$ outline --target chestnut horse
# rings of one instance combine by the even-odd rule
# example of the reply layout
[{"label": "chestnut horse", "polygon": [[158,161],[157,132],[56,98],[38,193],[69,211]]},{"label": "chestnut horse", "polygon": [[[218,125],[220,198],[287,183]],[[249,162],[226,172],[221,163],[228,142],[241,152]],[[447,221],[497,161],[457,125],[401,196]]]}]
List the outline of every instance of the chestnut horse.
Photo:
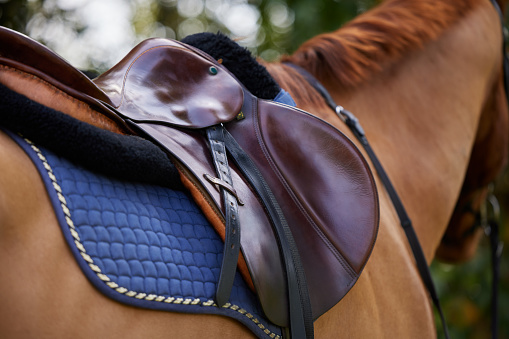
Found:
[{"label": "chestnut horse", "polygon": [[[488,0],[406,1],[392,0],[361,16],[337,31],[311,39],[286,60],[304,67],[322,82],[337,102],[356,114],[361,121],[371,144],[393,182],[412,220],[428,262],[434,258],[461,192],[466,195],[465,201],[475,200],[486,183],[492,181],[506,161],[508,124],[502,77],[501,29],[497,13]],[[212,315],[187,315],[134,308],[112,301],[96,291],[81,272],[65,242],[39,175],[25,153],[3,132],[0,136],[0,264],[2,268],[0,322],[0,334],[5,338],[50,338],[69,337],[84,338],[251,337],[252,333],[234,320]],[[394,208],[383,187],[378,180],[381,213],[379,235],[371,257],[356,285],[340,302],[315,322],[316,338],[428,338],[436,336],[432,307]],[[282,87],[290,92],[300,107],[326,120],[355,140],[346,127],[302,77],[282,63],[265,65]],[[460,209],[454,223],[449,226],[454,237],[470,226]],[[462,253],[447,257],[463,257]]]}]

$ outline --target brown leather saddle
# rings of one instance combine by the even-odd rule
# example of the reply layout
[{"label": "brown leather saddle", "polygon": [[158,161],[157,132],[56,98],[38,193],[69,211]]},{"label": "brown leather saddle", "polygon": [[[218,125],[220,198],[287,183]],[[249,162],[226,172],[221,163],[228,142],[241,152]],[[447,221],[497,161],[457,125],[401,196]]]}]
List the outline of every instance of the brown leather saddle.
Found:
[{"label": "brown leather saddle", "polygon": [[[149,39],[139,44],[121,61],[108,71],[92,81],[47,48],[21,34],[0,27],[0,82],[36,101],[49,105],[54,105],[65,113],[76,116],[74,110],[65,111],[65,105],[41,97],[39,89],[41,85],[65,93],[71,101],[94,113],[97,119],[116,126],[117,131],[144,136],[165,150],[180,171],[182,180],[211,223],[225,240],[224,258],[216,299],[219,306],[227,302],[236,266],[256,292],[266,315],[275,324],[290,328],[293,335],[312,336],[312,322],[338,302],[356,282],[368,259],[375,242],[379,220],[378,196],[370,169],[357,147],[337,129],[304,111],[254,97],[227,70],[205,53],[177,41],[162,39]],[[31,86],[35,78],[40,86]]]}]

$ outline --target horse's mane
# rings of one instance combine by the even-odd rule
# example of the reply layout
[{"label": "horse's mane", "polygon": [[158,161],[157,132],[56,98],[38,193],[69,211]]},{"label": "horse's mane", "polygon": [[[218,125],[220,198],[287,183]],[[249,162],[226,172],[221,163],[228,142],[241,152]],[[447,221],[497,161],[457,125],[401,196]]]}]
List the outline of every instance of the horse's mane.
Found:
[{"label": "horse's mane", "polygon": [[[293,55],[283,57],[281,61],[287,61],[302,66],[320,79],[345,89],[352,88],[368,79],[372,74],[380,71],[397,60],[405,54],[423,47],[426,43],[435,39],[442,34],[444,30],[451,26],[479,4],[479,0],[390,0],[361,15],[336,31],[319,35],[303,44]],[[278,79],[277,68],[269,67],[274,76]]]}]

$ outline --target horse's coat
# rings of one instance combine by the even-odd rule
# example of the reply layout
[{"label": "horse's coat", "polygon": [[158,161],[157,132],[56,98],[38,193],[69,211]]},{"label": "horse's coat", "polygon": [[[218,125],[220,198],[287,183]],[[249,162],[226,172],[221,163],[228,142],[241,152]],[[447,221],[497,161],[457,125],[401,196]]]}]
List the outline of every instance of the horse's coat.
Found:
[{"label": "horse's coat", "polygon": [[[315,73],[333,95],[334,99],[359,117],[370,141],[392,180],[412,219],[428,259],[432,259],[447,225],[462,187],[476,135],[483,140],[490,125],[498,125],[497,133],[490,134],[490,145],[503,145],[496,151],[483,153],[505,154],[507,127],[505,100],[500,96],[501,52],[501,36],[498,17],[489,1],[437,1],[434,7],[427,1],[390,1],[372,13],[365,14],[355,24],[338,31],[337,36],[351,35],[348,41],[358,42],[371,26],[362,22],[378,16],[392,21],[394,29],[366,41],[352,70],[356,75],[363,67],[363,57],[373,51],[368,70],[358,77],[346,75],[354,84],[339,86],[332,75],[351,74],[329,62],[318,72],[324,56],[338,53],[347,59],[353,57],[331,40],[319,58],[306,57],[301,51],[292,59]],[[0,187],[0,265],[5,273],[0,281],[4,305],[0,310],[0,330],[5,337],[94,337],[99,333],[105,337],[247,337],[252,334],[233,321],[215,316],[171,314],[130,308],[107,299],[90,287],[73,260],[61,237],[56,222],[37,174],[29,160],[13,142],[0,134]],[[427,338],[437,336],[427,294],[420,280],[408,245],[386,193],[380,189],[381,222],[378,240],[371,258],[357,284],[341,302],[315,322],[316,337],[377,338]],[[296,82],[301,78],[283,66],[274,64],[267,66],[283,88],[289,90],[299,106],[327,120],[349,135],[348,131],[311,88]],[[406,30],[398,25],[399,15],[420,7],[411,17],[415,19],[441,17],[436,11],[445,10],[448,20],[426,27],[427,21],[420,21],[421,27],[405,37],[417,36],[413,43],[400,46],[396,53],[383,53],[389,50],[381,41],[389,41],[392,35]],[[318,46],[312,41],[303,47],[312,53]],[[495,167],[504,161],[493,161]],[[10,213],[27,210],[31,213]]]}]

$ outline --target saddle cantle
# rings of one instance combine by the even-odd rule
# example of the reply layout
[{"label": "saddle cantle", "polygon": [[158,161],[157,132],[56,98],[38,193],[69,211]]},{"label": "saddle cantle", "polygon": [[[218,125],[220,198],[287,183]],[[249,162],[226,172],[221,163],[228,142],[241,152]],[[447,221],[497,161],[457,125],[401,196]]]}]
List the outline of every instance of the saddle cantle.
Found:
[{"label": "saddle cantle", "polygon": [[[2,28],[0,34],[0,82],[37,101],[37,95],[12,80],[12,70],[32,75],[63,91],[120,126],[120,130],[139,133],[162,147],[171,157],[181,173],[183,181],[209,220],[224,238],[239,236],[225,233],[225,225],[230,218],[239,227],[240,241],[242,252],[239,267],[245,278],[252,283],[267,317],[276,324],[289,328],[292,307],[287,284],[290,274],[277,231],[263,196],[256,189],[258,185],[269,187],[284,217],[294,239],[303,268],[312,309],[312,318],[316,319],[339,301],[356,282],[371,253],[377,235],[379,214],[377,191],[368,165],[354,144],[337,129],[308,113],[288,106],[258,99],[250,94],[227,70],[206,54],[179,42],[165,39],[149,39],[139,44],[119,63],[92,83],[81,73],[43,46],[15,32]],[[241,157],[236,154],[238,148],[249,156],[248,162],[263,177],[260,181],[247,180]],[[223,151],[218,160],[211,154],[211,150]],[[238,205],[232,213],[225,206],[229,203]],[[232,142],[239,148],[224,146]],[[220,174],[225,169],[231,176]]]}]

